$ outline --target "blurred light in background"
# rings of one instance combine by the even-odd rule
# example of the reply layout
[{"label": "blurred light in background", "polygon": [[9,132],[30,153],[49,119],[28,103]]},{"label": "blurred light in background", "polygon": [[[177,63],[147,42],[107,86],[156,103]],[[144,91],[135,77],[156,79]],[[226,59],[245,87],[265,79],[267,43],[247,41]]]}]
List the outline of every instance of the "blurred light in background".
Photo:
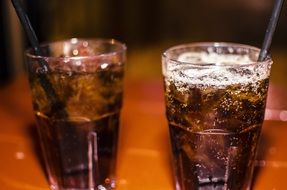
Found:
[{"label": "blurred light in background", "polygon": [[[126,43],[128,47],[128,60],[130,76],[146,75],[142,72],[148,73],[153,76],[159,76],[160,70],[160,55],[163,50],[172,45],[185,42],[204,41],[229,41],[240,43],[245,43],[257,46],[261,46],[266,27],[268,23],[271,12],[273,0],[202,0],[198,1],[184,0],[177,1],[173,0],[116,0],[112,1],[96,0],[25,0],[26,7],[32,22],[40,41],[52,41],[75,37],[82,37],[89,38],[93,37],[114,38]],[[272,47],[287,48],[287,39],[285,36],[287,29],[286,3],[285,3],[280,21],[273,42]],[[10,55],[8,60],[4,61],[8,63],[12,60]],[[16,54],[8,48],[9,50],[8,54]],[[7,42],[13,41],[10,35]],[[17,22],[14,20],[5,19],[11,22]],[[143,68],[139,74],[139,67]],[[9,24],[16,28],[15,24]],[[10,1],[5,0],[7,5]],[[16,33],[21,36],[19,32]]]},{"label": "blurred light in background", "polygon": [[[166,41],[208,41],[212,40],[231,41],[261,45],[262,40],[271,12],[273,0],[209,0],[194,1],[186,0],[174,1],[176,0],[117,0],[113,1],[77,0],[36,0],[26,0],[29,13],[41,41],[52,40],[73,37],[93,37],[97,36],[104,37],[113,37],[126,42],[131,46],[143,46],[157,44]],[[287,19],[285,10],[280,22],[276,40],[287,33],[287,26],[283,24]],[[275,42],[286,46],[287,38],[280,39]]]},{"label": "blurred light in background", "polygon": [[0,2],[0,6],[1,37],[0,41],[1,45],[1,57],[0,62],[1,66],[0,71],[0,84],[4,84],[15,75],[23,71],[23,64],[24,50],[22,30],[15,12],[10,1],[11,0],[3,0]]}]

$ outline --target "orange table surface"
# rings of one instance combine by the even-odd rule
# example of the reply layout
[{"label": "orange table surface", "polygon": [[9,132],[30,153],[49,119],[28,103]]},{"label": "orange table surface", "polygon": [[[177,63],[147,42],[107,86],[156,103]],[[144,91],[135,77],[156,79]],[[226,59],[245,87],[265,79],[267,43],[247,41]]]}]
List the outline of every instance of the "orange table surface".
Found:
[{"label": "orange table surface", "polygon": [[[120,137],[117,170],[118,184],[117,189],[129,190],[133,189],[165,190],[169,190],[173,189],[173,183],[170,162],[170,148],[167,124],[164,112],[163,86],[161,80],[140,81],[126,82],[125,87],[124,105],[122,111]],[[32,112],[31,99],[26,78],[22,76],[18,78],[13,82],[0,90],[0,190],[49,190],[46,176],[45,175],[39,142]],[[281,92],[279,88],[271,84],[266,117],[267,119],[264,124],[255,171],[253,189],[264,190],[286,190],[287,182],[286,178],[287,174],[287,122],[282,121],[287,119],[287,112],[280,109],[273,109],[277,101],[271,102],[275,98],[284,98],[286,94],[284,90]]]}]

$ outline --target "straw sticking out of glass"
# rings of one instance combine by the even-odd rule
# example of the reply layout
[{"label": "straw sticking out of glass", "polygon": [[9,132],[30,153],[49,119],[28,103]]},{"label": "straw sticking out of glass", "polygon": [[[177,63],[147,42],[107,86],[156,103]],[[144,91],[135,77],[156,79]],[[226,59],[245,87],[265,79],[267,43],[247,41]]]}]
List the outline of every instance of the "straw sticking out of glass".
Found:
[{"label": "straw sticking out of glass", "polygon": [[[28,17],[23,8],[23,6],[19,0],[11,0],[17,14],[25,32],[30,43],[34,51],[35,55],[39,56],[43,56],[43,54],[39,45],[38,39]],[[53,106],[52,110],[56,110],[59,109],[64,108],[64,104],[58,100],[57,94],[56,93],[51,83],[45,74],[49,71],[50,71],[49,65],[43,60],[45,59],[41,59],[39,62],[42,72],[39,76],[40,81],[43,88],[50,102]],[[63,116],[68,117],[67,113],[65,111],[61,113]]]},{"label": "straw sticking out of glass", "polygon": [[272,41],[275,30],[277,25],[284,0],[276,0],[276,1],[274,4],[274,5],[270,20],[267,28],[262,46],[259,56],[258,61],[264,61],[268,54]]}]

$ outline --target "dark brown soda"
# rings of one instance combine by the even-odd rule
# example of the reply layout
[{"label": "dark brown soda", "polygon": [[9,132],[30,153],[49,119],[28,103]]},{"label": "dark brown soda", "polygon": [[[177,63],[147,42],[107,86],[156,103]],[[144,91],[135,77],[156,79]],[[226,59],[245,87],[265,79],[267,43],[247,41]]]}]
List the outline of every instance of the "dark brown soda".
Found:
[{"label": "dark brown soda", "polygon": [[55,186],[70,189],[89,189],[93,187],[103,186],[107,189],[112,188],[114,182],[116,161],[117,146],[119,123],[119,113],[114,113],[94,121],[85,121],[81,120],[77,121],[56,120],[39,116],[36,117],[39,127],[39,132],[44,153],[45,159],[48,165],[48,171],[52,177],[50,180],[54,182]]},{"label": "dark brown soda", "polygon": [[256,145],[260,136],[261,127],[264,117],[265,107],[268,85],[268,79],[261,80],[253,83],[241,84],[232,84],[223,86],[209,85],[202,85],[179,83],[166,79],[165,88],[166,105],[167,105],[166,113],[168,120],[172,147],[174,171],[176,177],[175,181],[176,189],[181,190],[220,190],[227,189],[238,190],[247,189],[251,178],[256,151]]},{"label": "dark brown soda", "polygon": [[50,73],[46,73],[47,78],[51,83],[57,95],[57,97],[63,106],[59,106],[51,105],[51,102],[43,89],[39,80],[40,73],[35,72],[30,74],[30,83],[32,91],[33,105],[36,117],[45,160],[47,164],[47,170],[51,177],[49,179],[52,189],[110,189],[115,187],[115,173],[120,110],[122,106],[123,82],[123,74],[124,70],[122,64],[107,64],[92,72],[63,71],[55,69]]}]

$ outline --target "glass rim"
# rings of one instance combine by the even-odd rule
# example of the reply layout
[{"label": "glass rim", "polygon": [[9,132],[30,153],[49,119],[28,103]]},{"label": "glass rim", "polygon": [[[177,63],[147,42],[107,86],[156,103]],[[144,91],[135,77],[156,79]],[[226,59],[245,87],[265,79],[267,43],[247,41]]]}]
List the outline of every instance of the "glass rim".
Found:
[{"label": "glass rim", "polygon": [[196,62],[188,62],[180,61],[176,59],[172,58],[168,54],[174,50],[181,49],[181,48],[198,47],[230,47],[247,49],[260,52],[260,49],[257,47],[245,44],[236,43],[230,42],[194,42],[190,43],[185,43],[173,46],[165,50],[162,54],[162,58],[166,59],[169,61],[176,63],[188,65],[195,67],[202,68],[206,68],[225,67],[241,67],[254,65],[259,64],[268,64],[273,63],[272,59],[270,54],[269,53],[264,61],[251,61],[245,64],[240,64],[222,65],[218,65],[213,63],[207,64],[199,64]]},{"label": "glass rim", "polygon": [[69,60],[89,59],[96,59],[108,57],[123,53],[127,50],[126,44],[112,38],[68,38],[70,39],[66,39],[57,41],[45,42],[40,44],[40,47],[43,47],[55,44],[62,43],[60,44],[66,43],[70,43],[75,44],[80,41],[84,41],[97,42],[109,44],[114,45],[119,47],[119,50],[114,51],[107,53],[101,53],[96,55],[86,56],[69,56],[63,57],[49,56],[35,55],[35,53],[33,53],[33,48],[31,47],[25,50],[25,55],[29,58],[36,59],[55,60],[64,60],[71,59]]}]

